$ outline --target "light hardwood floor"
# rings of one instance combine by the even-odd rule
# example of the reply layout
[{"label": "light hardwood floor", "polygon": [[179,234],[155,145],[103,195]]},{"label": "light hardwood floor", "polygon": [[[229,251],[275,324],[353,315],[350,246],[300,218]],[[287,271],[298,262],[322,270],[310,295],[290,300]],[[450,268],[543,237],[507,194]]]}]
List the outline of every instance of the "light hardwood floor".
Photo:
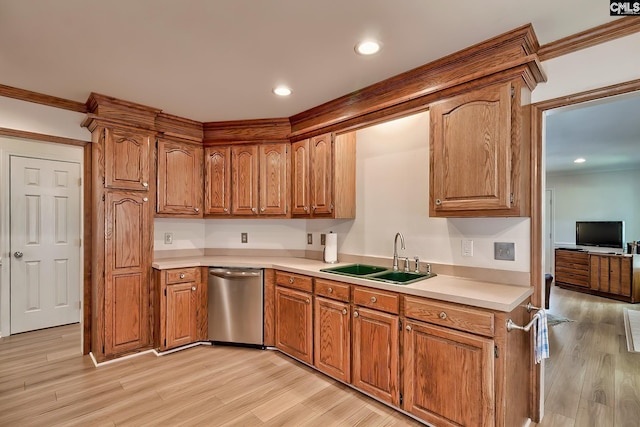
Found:
[{"label": "light hardwood floor", "polygon": [[[200,346],[160,357],[149,354],[95,368],[88,356],[81,356],[79,352],[80,330],[78,324],[0,338],[0,426],[149,425],[263,426],[419,426],[417,422],[277,352],[237,348]],[[640,305],[632,305],[560,289],[553,286],[549,312],[575,320],[550,328],[551,357],[546,362],[546,415],[538,427],[560,426],[571,427],[640,426],[640,354],[627,353],[622,318],[622,307],[640,309]]]}]

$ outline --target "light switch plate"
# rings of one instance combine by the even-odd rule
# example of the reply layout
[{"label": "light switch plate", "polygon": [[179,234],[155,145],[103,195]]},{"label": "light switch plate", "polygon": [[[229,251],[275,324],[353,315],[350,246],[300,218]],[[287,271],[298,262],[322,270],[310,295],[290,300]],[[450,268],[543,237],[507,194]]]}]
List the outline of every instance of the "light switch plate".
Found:
[{"label": "light switch plate", "polygon": [[326,243],[326,234],[323,233],[320,235],[321,239],[321,245],[325,245]]},{"label": "light switch plate", "polygon": [[313,237],[312,233],[307,233],[307,244],[311,245],[312,243],[313,245]]},{"label": "light switch plate", "polygon": [[462,256],[468,257],[472,257],[473,255],[473,240],[469,239],[463,239],[462,242]]},{"label": "light switch plate", "polygon": [[244,232],[242,233],[241,234],[241,243],[248,243],[248,233]]},{"label": "light switch plate", "polygon": [[497,260],[515,261],[515,244],[512,242],[494,242],[494,259]]}]

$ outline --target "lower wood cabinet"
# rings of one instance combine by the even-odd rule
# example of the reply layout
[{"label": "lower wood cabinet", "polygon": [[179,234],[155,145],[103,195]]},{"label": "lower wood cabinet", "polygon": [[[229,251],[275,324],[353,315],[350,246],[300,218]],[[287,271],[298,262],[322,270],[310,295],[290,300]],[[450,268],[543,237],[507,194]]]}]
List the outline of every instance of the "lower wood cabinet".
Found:
[{"label": "lower wood cabinet", "polygon": [[314,304],[314,331],[314,366],[324,373],[344,382],[351,382],[351,336],[350,307],[348,303],[315,296]]},{"label": "lower wood cabinet", "polygon": [[494,340],[419,322],[407,321],[405,325],[403,351],[403,409],[434,425],[443,426],[491,426],[495,425],[494,402]]},{"label": "lower wood cabinet", "polygon": [[313,364],[313,307],[311,303],[312,297],[312,293],[287,288],[279,285],[278,280],[275,291],[275,343],[277,348],[293,357],[309,364]]},{"label": "lower wood cabinet", "polygon": [[400,399],[399,380],[399,317],[395,315],[360,307],[354,307],[353,311],[352,340],[353,349],[352,358],[352,384],[358,388],[374,396],[395,406],[399,406]]},{"label": "lower wood cabinet", "polygon": [[157,338],[156,347],[162,350],[167,350],[207,339],[208,332],[207,287],[202,278],[206,276],[200,267],[176,269],[160,271],[156,270],[154,277],[156,281],[159,304],[157,304],[156,326]]}]

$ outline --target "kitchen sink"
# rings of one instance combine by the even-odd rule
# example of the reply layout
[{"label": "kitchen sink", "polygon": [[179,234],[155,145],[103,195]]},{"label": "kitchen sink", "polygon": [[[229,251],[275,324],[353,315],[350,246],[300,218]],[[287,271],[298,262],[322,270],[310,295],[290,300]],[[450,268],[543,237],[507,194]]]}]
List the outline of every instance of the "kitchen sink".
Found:
[{"label": "kitchen sink", "polygon": [[388,269],[385,267],[374,266],[361,264],[352,264],[350,265],[321,269],[321,271],[326,272],[330,272],[332,273],[359,277],[387,271]]},{"label": "kitchen sink", "polygon": [[385,267],[360,264],[352,264],[343,266],[321,269],[320,271],[342,275],[361,278],[394,284],[405,285],[436,276],[434,273],[420,273],[400,271],[395,271]]}]

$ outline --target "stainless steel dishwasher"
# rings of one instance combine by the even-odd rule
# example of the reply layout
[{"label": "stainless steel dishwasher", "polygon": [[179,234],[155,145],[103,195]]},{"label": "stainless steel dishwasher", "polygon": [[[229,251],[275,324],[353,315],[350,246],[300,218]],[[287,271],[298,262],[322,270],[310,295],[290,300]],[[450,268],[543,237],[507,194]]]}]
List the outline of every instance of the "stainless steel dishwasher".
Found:
[{"label": "stainless steel dishwasher", "polygon": [[264,302],[263,269],[237,268],[210,268],[208,279],[208,337],[213,343],[242,345],[264,348],[263,330]]}]

